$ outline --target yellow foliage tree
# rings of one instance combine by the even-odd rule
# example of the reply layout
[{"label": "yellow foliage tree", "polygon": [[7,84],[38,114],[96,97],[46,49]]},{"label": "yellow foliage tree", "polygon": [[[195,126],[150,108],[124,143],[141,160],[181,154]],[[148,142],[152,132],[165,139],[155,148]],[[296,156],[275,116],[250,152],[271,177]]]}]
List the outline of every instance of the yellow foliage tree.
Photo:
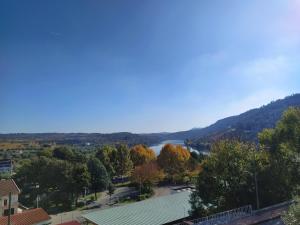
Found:
[{"label": "yellow foliage tree", "polygon": [[142,165],[146,163],[148,163],[156,159],[156,157],[155,153],[152,149],[148,148],[143,145],[137,145],[133,147],[130,152],[131,159],[133,162],[134,166],[138,166]]},{"label": "yellow foliage tree", "polygon": [[167,174],[171,176],[184,172],[187,168],[187,164],[190,157],[190,152],[186,149],[180,145],[166,144],[162,149],[158,157],[158,164]]}]

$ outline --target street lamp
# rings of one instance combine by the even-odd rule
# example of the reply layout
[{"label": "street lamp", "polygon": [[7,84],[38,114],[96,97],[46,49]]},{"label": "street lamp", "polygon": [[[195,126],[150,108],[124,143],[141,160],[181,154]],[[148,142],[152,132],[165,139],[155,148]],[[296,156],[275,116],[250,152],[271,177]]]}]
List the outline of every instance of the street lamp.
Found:
[{"label": "street lamp", "polygon": [[36,203],[37,206],[35,207],[38,208],[39,206],[39,193],[38,195],[39,184],[36,184],[35,187],[37,190]]}]

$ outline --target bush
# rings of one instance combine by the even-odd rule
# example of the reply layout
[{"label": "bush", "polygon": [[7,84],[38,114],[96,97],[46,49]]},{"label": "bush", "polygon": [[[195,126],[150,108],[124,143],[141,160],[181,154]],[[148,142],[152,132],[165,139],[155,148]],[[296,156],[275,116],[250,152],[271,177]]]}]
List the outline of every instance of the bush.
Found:
[{"label": "bush", "polygon": [[83,207],[85,204],[85,202],[81,201],[79,202],[78,202],[76,206],[79,207]]},{"label": "bush", "polygon": [[150,198],[153,194],[154,193],[148,193],[144,194],[138,195],[138,201],[146,200],[146,199]]}]

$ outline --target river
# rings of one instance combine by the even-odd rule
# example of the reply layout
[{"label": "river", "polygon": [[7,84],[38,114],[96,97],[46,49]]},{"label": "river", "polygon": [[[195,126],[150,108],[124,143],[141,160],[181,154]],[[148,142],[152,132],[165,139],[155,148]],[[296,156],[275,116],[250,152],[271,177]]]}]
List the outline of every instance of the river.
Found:
[{"label": "river", "polygon": [[[157,156],[158,154],[159,156],[159,154],[161,150],[164,145],[169,143],[172,144],[180,145],[184,147],[186,147],[184,141],[182,140],[168,140],[164,141],[156,145],[152,146],[149,147],[154,150]],[[198,151],[196,149],[190,148],[190,150],[198,153]]]}]

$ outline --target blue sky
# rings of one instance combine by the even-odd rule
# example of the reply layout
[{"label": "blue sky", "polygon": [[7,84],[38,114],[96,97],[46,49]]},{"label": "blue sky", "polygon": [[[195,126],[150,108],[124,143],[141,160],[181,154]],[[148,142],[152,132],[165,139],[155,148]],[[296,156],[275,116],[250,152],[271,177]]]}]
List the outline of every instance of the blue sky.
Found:
[{"label": "blue sky", "polygon": [[188,1],[170,0],[103,1],[91,0],[46,0],[42,1],[22,0],[0,0],[0,132],[116,132],[120,131],[143,132],[175,131],[206,126],[224,117],[241,113],[247,110],[300,91],[300,0],[253,0],[245,1],[233,0],[223,1],[209,0],[205,1],[193,0]]}]

